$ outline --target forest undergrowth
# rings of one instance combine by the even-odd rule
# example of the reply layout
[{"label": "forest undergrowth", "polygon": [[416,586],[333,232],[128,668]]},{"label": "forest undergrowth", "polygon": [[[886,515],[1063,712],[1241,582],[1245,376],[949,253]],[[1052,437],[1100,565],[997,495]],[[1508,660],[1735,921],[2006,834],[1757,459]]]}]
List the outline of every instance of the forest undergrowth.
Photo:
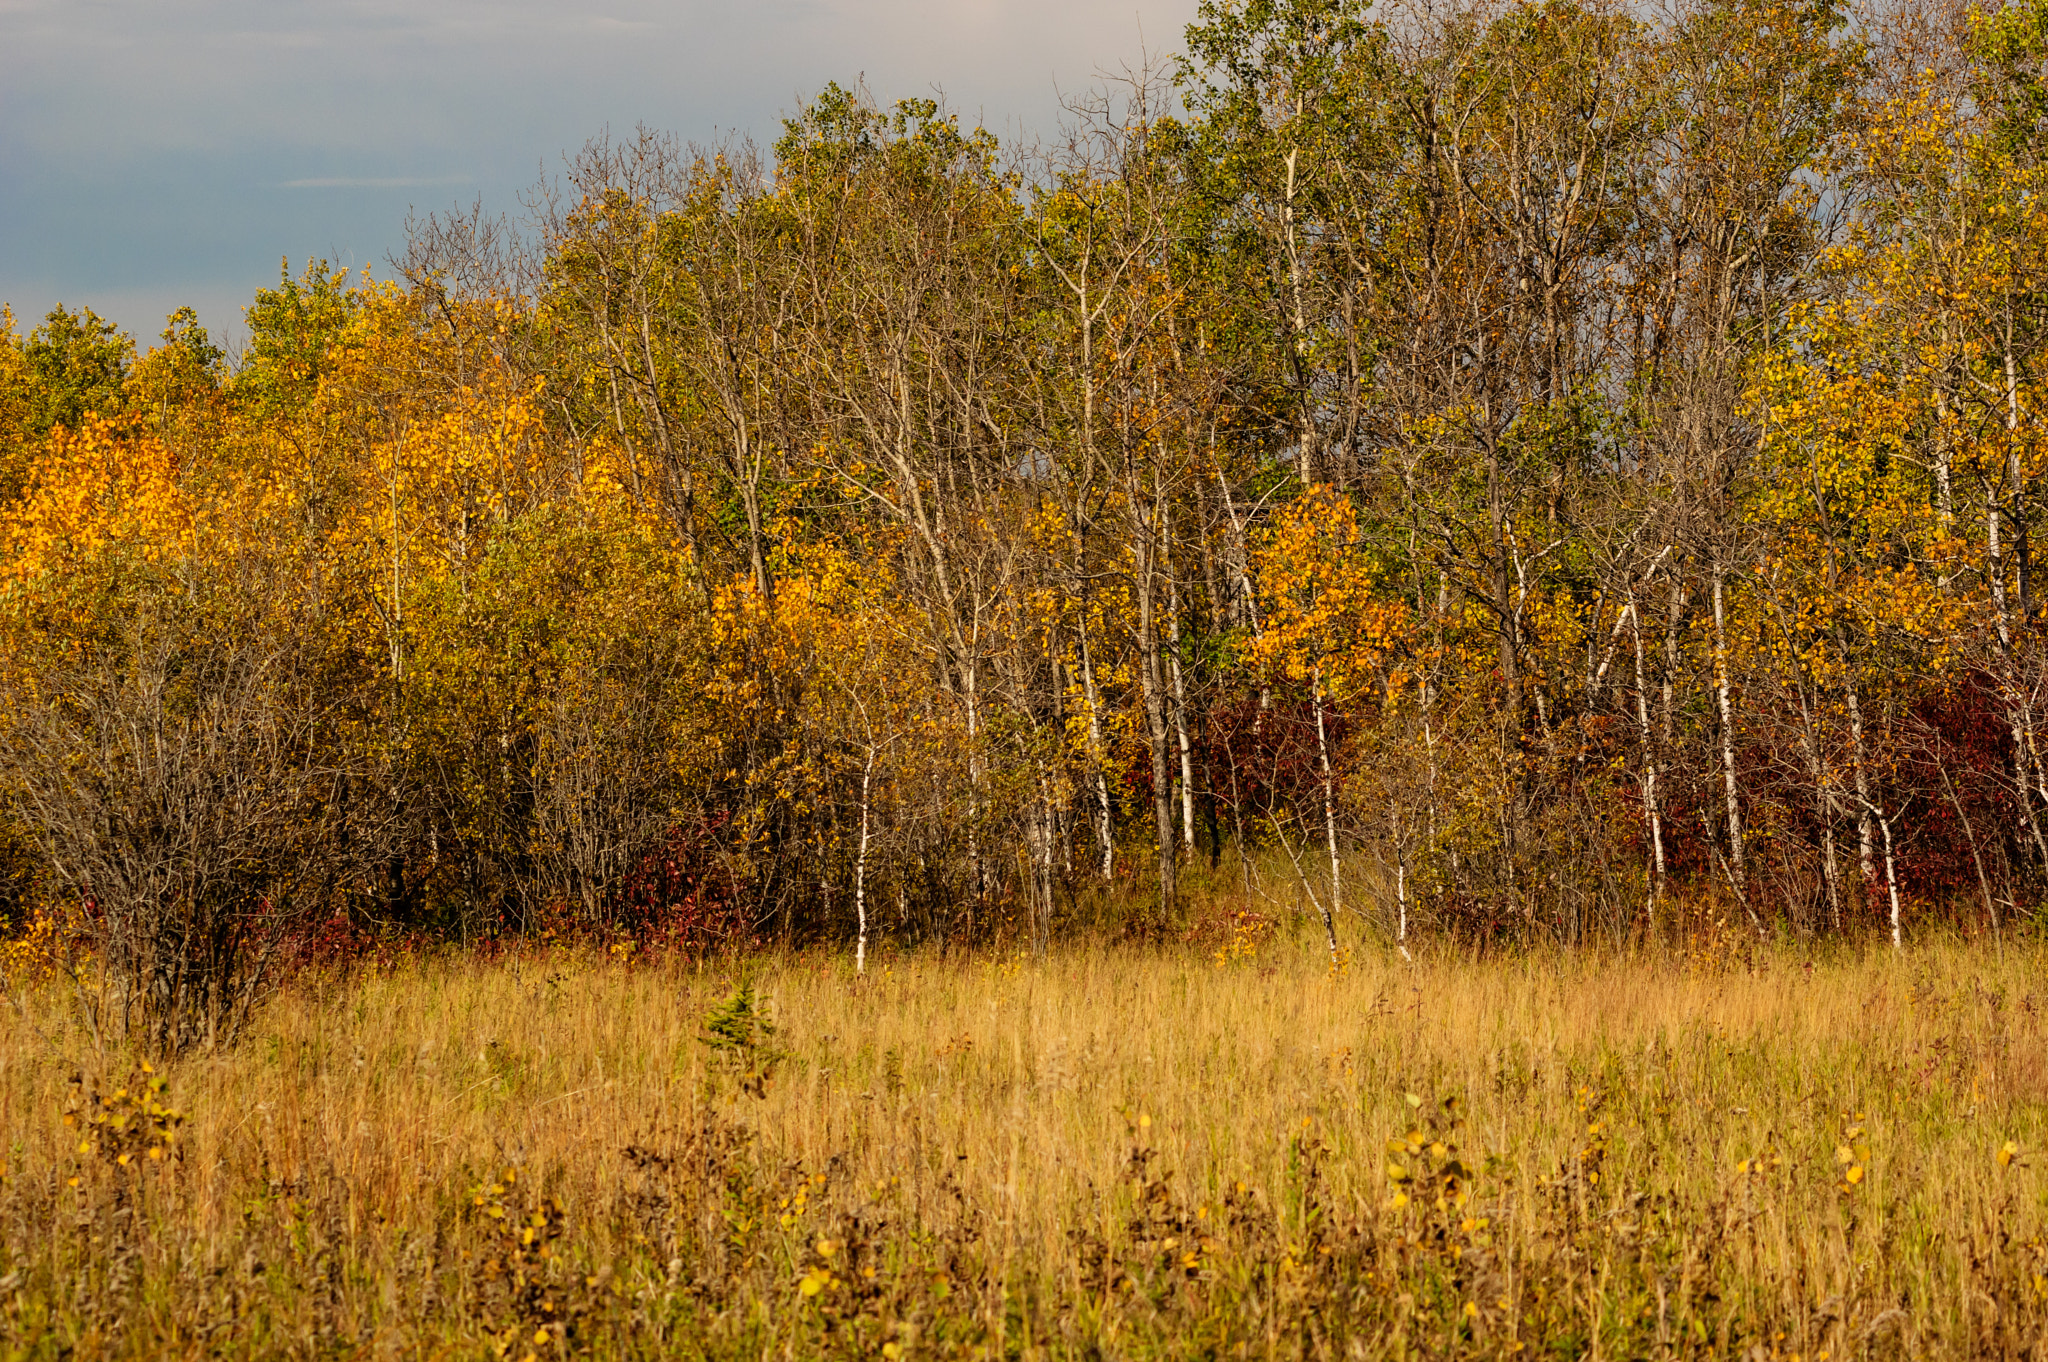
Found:
[{"label": "forest undergrowth", "polygon": [[2014,1356],[2037,1350],[2048,1324],[2047,948],[2033,941],[1753,949],[1701,930],[1683,950],[1353,953],[1333,967],[1315,935],[1242,911],[1218,914],[1177,944],[1022,952],[880,951],[861,976],[837,949],[685,963],[611,951],[536,948],[489,962],[452,955],[300,977],[255,1018],[243,1042],[152,1067],[84,1030],[65,985],[25,990],[0,1038],[0,1356],[1392,1357],[1397,1356],[1771,1357]]}]

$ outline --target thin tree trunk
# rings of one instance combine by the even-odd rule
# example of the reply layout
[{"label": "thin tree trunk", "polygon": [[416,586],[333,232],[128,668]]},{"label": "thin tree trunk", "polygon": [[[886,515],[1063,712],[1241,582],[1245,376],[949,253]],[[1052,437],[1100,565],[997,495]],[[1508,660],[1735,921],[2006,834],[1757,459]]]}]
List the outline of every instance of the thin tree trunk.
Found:
[{"label": "thin tree trunk", "polygon": [[[1303,270],[1297,234],[1295,205],[1299,148],[1291,148],[1285,159],[1286,178],[1282,203],[1284,241],[1289,263],[1293,330],[1290,361],[1298,378],[1302,375],[1308,342],[1302,279]],[[1299,452],[1297,472],[1304,485],[1313,485],[1316,481],[1318,455],[1312,396],[1305,387],[1297,396],[1299,404]]]},{"label": "thin tree trunk", "polygon": [[1640,783],[1642,804],[1647,828],[1650,834],[1652,883],[1646,911],[1648,933],[1653,939],[1657,930],[1658,909],[1665,895],[1667,868],[1662,833],[1660,804],[1657,793],[1658,763],[1654,746],[1648,699],[1640,614],[1632,595],[1628,604],[1631,616],[1635,661],[1635,673],[1642,768]]},{"label": "thin tree trunk", "polygon": [[865,882],[871,831],[871,791],[875,757],[871,748],[865,759],[861,788],[860,817],[856,862],[855,899],[857,925],[856,974],[864,973],[868,934]]},{"label": "thin tree trunk", "polygon": [[1096,796],[1096,817],[1094,821],[1099,845],[1101,877],[1105,883],[1112,879],[1114,870],[1113,810],[1105,771],[1106,747],[1101,716],[1102,709],[1094,675],[1087,625],[1087,603],[1084,597],[1078,629],[1079,657],[1088,722],[1090,773]]},{"label": "thin tree trunk", "polygon": [[1715,680],[1721,731],[1721,750],[1732,885],[1758,933],[1762,935],[1762,925],[1747,895],[1745,848],[1738,776],[1735,759],[1734,730],[1725,620],[1725,570],[1717,554],[1714,566],[1712,583],[1715,638]]},{"label": "thin tree trunk", "polygon": [[1336,828],[1333,767],[1331,761],[1325,714],[1325,699],[1318,666],[1312,673],[1312,687],[1321,777],[1324,826],[1331,878],[1331,912],[1333,916],[1342,916],[1342,869]]},{"label": "thin tree trunk", "polygon": [[[2023,484],[2018,435],[2020,420],[2016,364],[2012,348],[2012,318],[2008,311],[2004,365],[2006,385],[2008,438],[2006,478],[2010,502],[2021,503],[2020,490]],[[2019,610],[2022,623],[2033,622],[2030,546],[2027,518],[2014,515],[2013,553]]]},{"label": "thin tree trunk", "polygon": [[[1872,800],[1867,765],[1859,690],[1852,679],[1845,682],[1845,702],[1849,720],[1851,739],[1852,774],[1859,803],[1859,867],[1867,895],[1876,882],[1876,845],[1872,812],[1876,806]],[[1838,649],[1843,652],[1842,665],[1846,668],[1849,664],[1837,630]]]},{"label": "thin tree trunk", "polygon": [[[1151,763],[1161,918],[1171,913],[1176,896],[1177,848],[1174,837],[1171,776],[1169,765],[1165,691],[1152,571],[1153,547],[1141,545],[1137,574],[1140,673]],[[1149,533],[1151,526],[1140,526],[1141,533]]]},{"label": "thin tree trunk", "polygon": [[742,479],[740,487],[744,512],[747,524],[750,567],[758,594],[764,605],[773,606],[773,584],[766,561],[765,536],[759,492],[757,470],[754,477]]},{"label": "thin tree trunk", "polygon": [[1675,736],[1675,681],[1679,666],[1679,635],[1684,609],[1682,582],[1678,573],[1674,570],[1666,617],[1664,671],[1661,681],[1661,739],[1663,752],[1672,752]]},{"label": "thin tree trunk", "polygon": [[974,899],[978,903],[986,896],[987,884],[980,837],[981,791],[983,780],[982,759],[979,745],[980,729],[979,699],[976,669],[971,662],[962,669],[967,712],[968,786],[969,805],[966,832],[970,872]]},{"label": "thin tree trunk", "polygon": [[1283,851],[1289,858],[1295,870],[1296,882],[1309,899],[1325,927],[1328,950],[1333,964],[1341,958],[1334,925],[1335,918],[1328,903],[1315,892],[1311,880],[1302,863],[1301,853],[1307,850],[1306,834],[1300,853],[1287,837],[1278,817],[1268,810],[1267,818]]},{"label": "thin tree trunk", "polygon": [[1053,897],[1053,847],[1055,839],[1055,813],[1045,777],[1042,770],[1038,780],[1039,795],[1027,821],[1031,874],[1030,906],[1033,923],[1033,953],[1042,959],[1049,950]]},{"label": "thin tree trunk", "polygon": [[1819,801],[1823,832],[1824,872],[1832,930],[1839,936],[1842,929],[1840,901],[1838,860],[1835,833],[1830,802],[1824,793]]},{"label": "thin tree trunk", "polygon": [[1393,836],[1396,859],[1397,932],[1396,936],[1397,950],[1404,960],[1413,960],[1406,944],[1408,935],[1409,909],[1407,888],[1408,836],[1412,824],[1402,819],[1397,809],[1394,817]]},{"label": "thin tree trunk", "polygon": [[1891,942],[1896,950],[1902,949],[1902,915],[1894,855],[1893,837],[1890,822],[1880,811],[1878,818],[1883,840],[1883,851],[1889,903],[1889,917]]},{"label": "thin tree trunk", "polygon": [[[1954,504],[1952,482],[1952,456],[1948,432],[1949,410],[1945,385],[1940,380],[1934,384],[1937,419],[1934,442],[1934,468],[1936,479],[1938,523],[1945,533],[1952,525],[1954,520]],[[1945,573],[1941,583],[1948,584]]]},{"label": "thin tree trunk", "polygon": [[[2040,758],[2032,739],[2031,717],[2021,695],[2009,607],[2003,547],[2000,489],[1986,479],[1986,519],[1987,570],[2002,671],[2001,685],[2014,747],[2015,785],[2020,814],[2038,865],[2048,870],[2048,839],[2044,836],[2035,807]],[[2009,374],[2008,436],[2017,431],[2018,412]]]},{"label": "thin tree trunk", "polygon": [[1942,777],[1945,790],[1963,828],[1968,841],[1980,890],[1996,938],[2002,935],[2002,922],[1979,849],[1973,825],[1966,812],[1944,761],[1937,754],[1936,763]]},{"label": "thin tree trunk", "polygon": [[1170,521],[1166,519],[1171,508],[1162,508],[1162,518],[1165,534],[1162,557],[1168,580],[1168,661],[1170,673],[1173,724],[1178,745],[1180,772],[1180,799],[1182,818],[1183,844],[1192,851],[1195,845],[1195,807],[1192,748],[1186,720],[1186,695],[1181,654],[1181,633],[1177,583],[1172,571]]}]

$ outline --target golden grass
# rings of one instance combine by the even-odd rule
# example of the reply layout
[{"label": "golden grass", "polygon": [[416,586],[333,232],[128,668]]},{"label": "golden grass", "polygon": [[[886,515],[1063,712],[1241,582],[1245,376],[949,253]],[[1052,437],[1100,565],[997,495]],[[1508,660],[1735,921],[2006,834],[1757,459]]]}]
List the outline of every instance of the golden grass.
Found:
[{"label": "golden grass", "polygon": [[109,1094],[130,1071],[126,1057],[94,1053],[52,987],[0,1034],[0,1355],[304,1353],[876,1355],[1495,1355],[1548,1345],[1570,1356],[2000,1354],[2034,1347],[2048,1318],[2047,950],[1946,945],[1707,973],[1664,959],[1356,960],[1337,973],[1311,953],[1272,940],[1229,964],[1192,952],[1091,950],[1029,958],[885,956],[860,980],[836,954],[753,962],[783,1056],[759,1098],[700,1040],[707,1012],[737,987],[737,967],[670,968],[559,954],[501,964],[421,963],[386,975],[301,983],[272,1005],[243,1045],[171,1068],[163,1100],[186,1116],[167,1162],[79,1152],[80,1073]]}]

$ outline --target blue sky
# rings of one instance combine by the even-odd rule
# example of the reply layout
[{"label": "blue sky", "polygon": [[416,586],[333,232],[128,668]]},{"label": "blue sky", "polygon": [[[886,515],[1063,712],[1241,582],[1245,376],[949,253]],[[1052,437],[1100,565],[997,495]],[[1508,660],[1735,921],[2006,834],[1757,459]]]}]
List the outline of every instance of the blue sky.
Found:
[{"label": "blue sky", "polygon": [[24,332],[54,304],[90,305],[150,345],[170,308],[189,302],[216,333],[232,339],[253,290],[276,280],[281,255],[377,268],[400,244],[409,207],[429,212],[481,197],[489,210],[517,212],[519,195],[592,135],[645,123],[696,141],[735,131],[771,141],[780,115],[828,81],[861,79],[882,100],[941,91],[963,117],[1004,133],[1053,131],[1060,92],[1085,90],[1099,74],[1177,49],[1197,0],[767,0],[732,4],[658,0],[0,0],[0,293]]}]

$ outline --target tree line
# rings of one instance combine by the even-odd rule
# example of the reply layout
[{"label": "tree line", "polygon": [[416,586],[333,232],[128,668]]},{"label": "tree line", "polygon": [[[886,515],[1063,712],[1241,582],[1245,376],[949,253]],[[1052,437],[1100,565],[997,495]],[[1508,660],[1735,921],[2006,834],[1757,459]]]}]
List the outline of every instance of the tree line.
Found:
[{"label": "tree line", "polygon": [[2032,914],[2048,881],[2048,650],[2030,532],[2042,504],[2048,3],[1850,9],[1831,0],[1369,6],[1352,0],[1207,0],[1177,62],[1073,102],[1057,139],[1008,146],[937,104],[828,85],[769,147],[690,145],[650,130],[592,141],[507,220],[472,210],[417,220],[382,283],[312,264],[256,295],[232,363],[186,310],[146,355],[93,313],[62,310],[0,346],[1,761],[11,913],[69,902],[88,920],[119,1017],[175,1047],[232,1029],[285,955],[313,938],[427,930],[462,940],[593,929],[698,946],[728,938],[1031,941],[1113,903],[1130,931],[1171,929],[1191,870],[1310,919],[1333,954],[1359,938],[1669,940],[1691,913],[1755,934],[1900,934],[1915,921],[1999,930]]}]

